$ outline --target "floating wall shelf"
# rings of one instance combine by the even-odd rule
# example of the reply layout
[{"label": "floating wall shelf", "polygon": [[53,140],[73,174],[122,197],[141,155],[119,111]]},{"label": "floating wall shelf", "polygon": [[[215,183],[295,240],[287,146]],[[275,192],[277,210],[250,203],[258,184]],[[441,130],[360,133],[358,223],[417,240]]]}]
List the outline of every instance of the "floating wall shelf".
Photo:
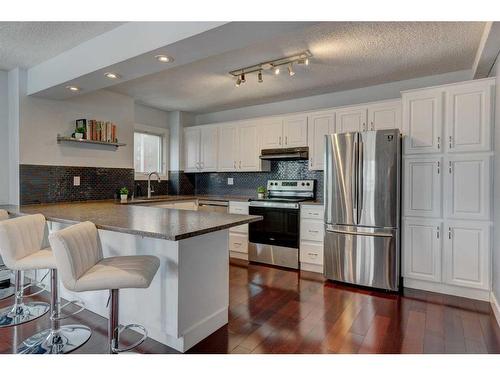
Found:
[{"label": "floating wall shelf", "polygon": [[94,144],[108,146],[117,148],[122,146],[126,146],[126,144],[122,143],[116,143],[100,141],[95,140],[79,139],[57,135],[57,143],[66,142],[84,144]]}]

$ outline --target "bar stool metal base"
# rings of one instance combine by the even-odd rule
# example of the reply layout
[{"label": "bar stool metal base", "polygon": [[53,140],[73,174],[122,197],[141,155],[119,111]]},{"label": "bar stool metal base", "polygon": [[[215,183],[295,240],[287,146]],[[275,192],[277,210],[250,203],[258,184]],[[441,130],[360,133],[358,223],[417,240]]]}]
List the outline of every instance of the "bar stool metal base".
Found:
[{"label": "bar stool metal base", "polygon": [[0,310],[0,328],[4,327],[8,327],[25,323],[33,320],[38,318],[47,313],[50,309],[50,304],[43,302],[30,302],[28,303],[23,303],[16,305],[9,306]]},{"label": "bar stool metal base", "polygon": [[72,352],[86,343],[90,339],[91,333],[90,328],[82,325],[65,325],[60,327],[58,331],[54,331],[50,329],[45,330],[34,335],[23,341],[23,344],[18,348],[17,353],[20,354],[64,354]]},{"label": "bar stool metal base", "polygon": [[2,288],[0,290],[0,300],[2,300],[10,297],[14,295],[15,291],[15,287],[13,286],[8,286],[10,287]]}]

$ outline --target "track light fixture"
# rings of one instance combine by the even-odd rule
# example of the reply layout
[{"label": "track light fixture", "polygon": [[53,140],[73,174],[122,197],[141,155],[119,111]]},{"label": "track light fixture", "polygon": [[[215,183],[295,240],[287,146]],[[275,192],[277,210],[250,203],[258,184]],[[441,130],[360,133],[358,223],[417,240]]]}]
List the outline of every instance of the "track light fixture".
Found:
[{"label": "track light fixture", "polygon": [[295,76],[294,64],[298,64],[308,66],[312,55],[309,50],[303,52],[295,55],[289,56],[274,60],[262,62],[254,65],[231,71],[229,74],[236,78],[236,87],[239,87],[241,84],[246,82],[246,75],[256,73],[258,78],[259,83],[263,83],[263,72],[270,69],[274,75],[279,75],[281,71],[281,67],[287,67],[289,76]]}]

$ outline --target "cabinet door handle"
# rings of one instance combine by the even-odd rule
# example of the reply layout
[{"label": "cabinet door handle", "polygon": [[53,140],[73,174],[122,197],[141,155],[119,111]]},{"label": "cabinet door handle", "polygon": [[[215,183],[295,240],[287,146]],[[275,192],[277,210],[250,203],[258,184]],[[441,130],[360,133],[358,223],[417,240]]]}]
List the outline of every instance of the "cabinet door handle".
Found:
[{"label": "cabinet door handle", "polygon": [[437,173],[440,174],[440,161],[438,161],[437,164]]},{"label": "cabinet door handle", "polygon": [[308,252],[308,255],[312,257],[317,257],[318,255],[318,254],[310,252]]},{"label": "cabinet door handle", "polygon": [[441,137],[438,136],[437,139],[437,149],[440,149],[440,143]]},{"label": "cabinet door handle", "polygon": [[310,166],[312,169],[313,163],[313,159],[311,156],[310,162]]},{"label": "cabinet door handle", "polygon": [[451,231],[451,227],[449,227],[448,236],[450,240],[452,236]]},{"label": "cabinet door handle", "polygon": [[285,145],[289,144],[288,143],[288,138],[289,137],[285,136]]},{"label": "cabinet door handle", "polygon": [[451,175],[452,171],[452,163],[453,162],[449,161],[449,172]]},{"label": "cabinet door handle", "polygon": [[437,235],[437,239],[441,238],[440,237],[440,229],[438,225],[436,235]]},{"label": "cabinet door handle", "polygon": [[374,125],[372,120],[371,123],[371,130],[374,130]]},{"label": "cabinet door handle", "polygon": [[365,131],[366,131],[366,125],[364,121],[362,125],[362,130]]},{"label": "cabinet door handle", "polygon": [[319,231],[317,230],[307,230],[311,233],[319,233]]},{"label": "cabinet door handle", "polygon": [[235,245],[241,246],[243,244],[240,242],[234,242]]},{"label": "cabinet door handle", "polygon": [[452,144],[452,136],[449,136],[449,148],[451,149],[453,147]]},{"label": "cabinet door handle", "polygon": [[313,216],[319,216],[319,213],[315,212],[316,213],[312,213]]},{"label": "cabinet door handle", "polygon": [[239,163],[239,167],[241,170],[241,163],[242,163],[240,159]]},{"label": "cabinet door handle", "polygon": [[282,145],[282,138],[283,137],[279,136],[279,145]]}]

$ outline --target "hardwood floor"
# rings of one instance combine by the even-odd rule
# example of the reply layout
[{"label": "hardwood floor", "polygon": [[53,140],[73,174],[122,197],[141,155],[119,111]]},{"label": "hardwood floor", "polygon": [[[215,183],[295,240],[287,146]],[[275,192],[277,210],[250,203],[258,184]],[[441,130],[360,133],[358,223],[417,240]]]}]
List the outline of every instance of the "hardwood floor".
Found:
[{"label": "hardwood floor", "polygon": [[[236,261],[232,261],[230,268],[230,308],[229,323],[191,349],[189,353],[428,353],[500,353],[500,329],[497,325],[489,303],[462,298],[408,289],[400,296],[326,282],[320,274],[292,271]],[[93,331],[90,341],[74,353],[106,353],[106,319],[86,311],[64,324],[79,323],[89,325]],[[36,331],[49,327],[47,316],[17,327],[0,329],[0,353],[11,353],[16,345]],[[172,349],[149,339],[136,350],[142,353],[175,353]],[[12,303],[11,299],[0,302],[0,308]]]}]

